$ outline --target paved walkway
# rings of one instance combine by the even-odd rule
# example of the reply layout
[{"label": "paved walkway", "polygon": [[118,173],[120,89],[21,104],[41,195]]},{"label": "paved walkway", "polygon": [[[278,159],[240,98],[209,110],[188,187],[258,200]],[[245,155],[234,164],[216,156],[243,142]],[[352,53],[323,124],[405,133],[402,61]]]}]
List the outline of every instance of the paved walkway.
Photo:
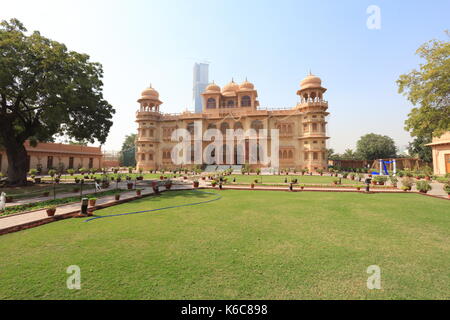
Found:
[{"label": "paved walkway", "polygon": [[[0,217],[0,231],[11,227],[18,226],[23,224],[35,222],[49,218],[46,212],[46,209],[21,214],[4,216]],[[73,212],[79,211],[81,206],[80,202],[59,206],[58,206],[56,211],[55,216],[62,215]],[[96,205],[102,205],[115,202],[115,195],[110,196],[106,196],[98,199],[97,198]],[[120,200],[136,197],[136,192],[134,189],[133,191],[121,193]],[[187,190],[192,189],[192,185],[173,185],[171,189],[178,190]],[[142,191],[142,195],[146,195],[153,194],[153,188],[144,188]],[[160,187],[161,192],[165,190],[164,187]]]}]

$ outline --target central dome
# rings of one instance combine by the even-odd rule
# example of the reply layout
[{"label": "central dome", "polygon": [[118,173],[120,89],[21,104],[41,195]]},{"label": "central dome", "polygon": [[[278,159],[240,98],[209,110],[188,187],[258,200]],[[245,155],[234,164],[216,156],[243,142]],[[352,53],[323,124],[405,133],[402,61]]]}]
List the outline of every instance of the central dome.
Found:
[{"label": "central dome", "polygon": [[237,92],[235,91],[239,90],[239,85],[234,82],[234,80],[231,81],[231,82],[223,87],[222,92]]}]

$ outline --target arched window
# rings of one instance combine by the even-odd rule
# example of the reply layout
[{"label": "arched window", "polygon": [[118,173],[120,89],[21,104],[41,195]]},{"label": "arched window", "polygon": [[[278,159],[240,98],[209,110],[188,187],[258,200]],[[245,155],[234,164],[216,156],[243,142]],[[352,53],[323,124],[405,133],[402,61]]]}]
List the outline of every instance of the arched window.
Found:
[{"label": "arched window", "polygon": [[292,150],[290,150],[288,156],[289,159],[292,159],[293,158],[293,154]]},{"label": "arched window", "polygon": [[288,125],[288,133],[292,133],[292,125]]},{"label": "arched window", "polygon": [[145,161],[146,159],[145,154],[141,154],[141,161]]},{"label": "arched window", "polygon": [[213,98],[209,98],[207,101],[207,108],[209,109],[216,108],[216,100]]},{"label": "arched window", "polygon": [[230,129],[230,127],[228,123],[226,122],[222,122],[220,126],[220,130],[223,135],[227,134],[226,133],[226,130],[229,129]]},{"label": "arched window", "polygon": [[208,126],[207,130],[208,129],[216,129],[217,128],[215,124],[213,123],[209,123]]},{"label": "arched window", "polygon": [[238,122],[234,123],[234,130],[243,129],[243,126],[241,122]]},{"label": "arched window", "polygon": [[233,108],[234,106],[234,100],[228,100],[227,103],[227,107],[229,108]]},{"label": "arched window", "polygon": [[188,123],[187,128],[188,132],[192,135],[194,134],[194,123],[192,122],[190,123]]},{"label": "arched window", "polygon": [[250,107],[251,105],[251,98],[248,96],[243,96],[241,100],[241,106],[244,107]]},{"label": "arched window", "polygon": [[287,152],[285,149],[283,152],[283,159],[287,159],[288,158],[287,153]]},{"label": "arched window", "polygon": [[151,152],[149,155],[149,161],[153,161],[153,155]]},{"label": "arched window", "polygon": [[259,130],[264,128],[262,121],[258,120],[253,120],[251,124],[251,128],[257,131],[258,132]]}]

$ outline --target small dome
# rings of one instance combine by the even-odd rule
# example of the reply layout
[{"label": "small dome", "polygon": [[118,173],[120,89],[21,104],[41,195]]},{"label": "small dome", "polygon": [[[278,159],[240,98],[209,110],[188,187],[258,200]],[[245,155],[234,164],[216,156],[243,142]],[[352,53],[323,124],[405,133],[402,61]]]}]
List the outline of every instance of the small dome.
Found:
[{"label": "small dome", "polygon": [[214,83],[209,84],[206,88],[205,91],[208,92],[220,92],[220,87],[213,82]]},{"label": "small dome", "polygon": [[312,74],[309,74],[306,78],[301,81],[301,89],[316,88],[320,88],[322,85],[321,79],[318,77]]},{"label": "small dome", "polygon": [[239,85],[234,82],[234,80],[232,80],[229,84],[225,85],[222,90],[223,93],[228,92],[237,92],[235,91],[239,90]]},{"label": "small dome", "polygon": [[141,99],[151,98],[155,99],[159,99],[159,94],[155,89],[154,90],[150,84],[150,87],[141,92]]},{"label": "small dome", "polygon": [[242,90],[254,90],[254,85],[251,83],[247,81],[247,79],[242,83],[241,83],[239,87],[241,91]]}]

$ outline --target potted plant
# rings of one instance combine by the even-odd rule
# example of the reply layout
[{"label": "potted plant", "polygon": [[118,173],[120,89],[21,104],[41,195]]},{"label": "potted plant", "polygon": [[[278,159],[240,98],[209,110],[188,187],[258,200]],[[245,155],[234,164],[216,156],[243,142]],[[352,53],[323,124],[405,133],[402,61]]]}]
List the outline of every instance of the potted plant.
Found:
[{"label": "potted plant", "polygon": [[167,180],[165,184],[165,188],[168,190],[170,190],[172,186],[172,181],[171,180]]},{"label": "potted plant", "polygon": [[75,182],[76,184],[80,183],[80,179],[77,177],[76,179],[75,177]]},{"label": "potted plant", "polygon": [[115,196],[115,200],[118,201],[120,200],[120,193],[116,193]]},{"label": "potted plant", "polygon": [[94,206],[96,205],[97,198],[93,197],[91,198],[89,198],[89,206],[93,207]]},{"label": "potted plant", "polygon": [[389,178],[391,183],[394,188],[398,188],[397,187],[398,180],[397,177],[393,176],[389,176],[391,177]]},{"label": "potted plant", "polygon": [[56,210],[56,206],[50,206],[52,207],[48,207],[46,210],[48,216],[51,217],[55,215]]},{"label": "potted plant", "polygon": [[132,182],[128,182],[127,184],[127,188],[128,190],[132,190],[133,186],[133,183]]},{"label": "potted plant", "polygon": [[322,169],[318,169],[317,172],[321,175],[319,176],[323,176],[324,170]]},{"label": "potted plant", "polygon": [[361,185],[356,185],[357,192],[358,191],[359,191],[364,187]]},{"label": "potted plant", "polygon": [[145,178],[141,175],[137,177],[136,176],[136,180],[141,181]]},{"label": "potted plant", "polygon": [[43,193],[44,198],[45,197],[49,197],[50,193],[50,192],[47,191]]},{"label": "potted plant", "polygon": [[443,188],[444,190],[448,195],[448,196],[450,200],[450,182],[449,184],[445,184]]},{"label": "potted plant", "polygon": [[164,180],[164,176],[162,174],[160,177],[160,180]]},{"label": "potted plant", "polygon": [[427,192],[432,190],[432,188],[429,182],[425,180],[421,180],[416,183],[416,187],[419,192],[426,194]]},{"label": "potted plant", "polygon": [[216,180],[212,180],[211,182],[211,186],[214,188],[217,184],[217,181]]},{"label": "potted plant", "polygon": [[305,187],[305,184],[301,184],[300,187],[301,190],[303,191]]},{"label": "potted plant", "polygon": [[352,181],[356,180],[355,179],[355,175],[356,177],[355,173],[350,173],[350,175],[349,176]]},{"label": "potted plant", "polygon": [[251,183],[251,189],[254,189],[255,185],[254,183]]},{"label": "potted plant", "polygon": [[75,170],[73,169],[67,169],[67,173],[71,176],[73,176],[75,172]]},{"label": "potted plant", "polygon": [[333,184],[336,185],[339,183],[339,179],[338,178],[334,178],[336,179],[333,179]]},{"label": "potted plant", "polygon": [[402,185],[401,189],[404,191],[409,191],[411,190],[414,183],[411,177],[406,177],[402,179]]},{"label": "potted plant", "polygon": [[141,196],[142,190],[143,189],[136,189],[136,194],[137,196]]},{"label": "potted plant", "polygon": [[199,186],[199,181],[198,180],[194,180],[193,182],[193,186],[194,188],[198,188]]},{"label": "potted plant", "polygon": [[80,188],[76,187],[75,189],[74,187],[72,191],[75,193],[79,192],[80,190]]}]

